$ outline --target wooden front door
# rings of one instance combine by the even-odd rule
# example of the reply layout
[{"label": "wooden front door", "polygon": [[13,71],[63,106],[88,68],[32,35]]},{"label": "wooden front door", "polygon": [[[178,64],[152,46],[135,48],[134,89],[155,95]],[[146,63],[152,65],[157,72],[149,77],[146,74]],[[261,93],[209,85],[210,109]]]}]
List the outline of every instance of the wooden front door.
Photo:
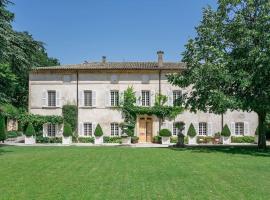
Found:
[{"label": "wooden front door", "polygon": [[139,121],[139,142],[142,143],[147,142],[151,142],[152,140],[152,118],[140,118]]}]

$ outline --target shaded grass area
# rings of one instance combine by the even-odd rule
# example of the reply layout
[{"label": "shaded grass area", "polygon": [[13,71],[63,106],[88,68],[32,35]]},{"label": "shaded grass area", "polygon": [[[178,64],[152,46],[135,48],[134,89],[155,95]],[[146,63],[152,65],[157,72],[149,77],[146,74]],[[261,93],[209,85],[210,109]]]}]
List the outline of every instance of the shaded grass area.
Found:
[{"label": "shaded grass area", "polygon": [[216,199],[270,199],[270,151],[259,152],[254,148],[241,148],[237,147],[229,148],[206,147],[177,149],[173,148],[137,148],[115,147],[15,147],[1,146],[0,151],[0,199]]}]

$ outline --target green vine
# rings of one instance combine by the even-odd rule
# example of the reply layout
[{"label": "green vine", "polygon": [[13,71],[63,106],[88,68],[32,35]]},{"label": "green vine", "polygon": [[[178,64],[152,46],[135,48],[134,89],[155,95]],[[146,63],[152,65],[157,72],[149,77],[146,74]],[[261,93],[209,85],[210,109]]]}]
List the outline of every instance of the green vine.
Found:
[{"label": "green vine", "polygon": [[121,124],[122,132],[125,133],[130,136],[133,136],[136,122],[137,115],[150,115],[148,116],[154,115],[158,117],[159,119],[163,120],[166,118],[172,119],[174,118],[183,111],[183,108],[179,106],[169,106],[165,105],[167,101],[167,97],[163,95],[157,95],[155,99],[155,103],[154,106],[150,107],[146,107],[138,106],[135,105],[136,101],[136,97],[132,87],[128,87],[126,91],[124,91],[124,95],[123,102],[120,103],[120,110],[121,110],[124,117],[124,122]]},{"label": "green vine", "polygon": [[77,119],[77,106],[75,105],[64,105],[62,109],[62,112],[64,121],[68,123],[72,128],[73,133],[76,129]]}]

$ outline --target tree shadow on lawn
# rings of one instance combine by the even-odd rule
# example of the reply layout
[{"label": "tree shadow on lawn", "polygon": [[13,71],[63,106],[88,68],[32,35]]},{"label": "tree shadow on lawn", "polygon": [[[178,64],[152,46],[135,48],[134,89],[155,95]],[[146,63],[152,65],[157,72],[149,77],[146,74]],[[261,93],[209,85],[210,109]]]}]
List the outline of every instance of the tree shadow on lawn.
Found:
[{"label": "tree shadow on lawn", "polygon": [[4,146],[7,146],[4,144],[0,144],[0,156],[4,154],[4,153],[8,153],[13,151],[8,151],[3,149]]},{"label": "tree shadow on lawn", "polygon": [[182,151],[182,152],[186,151],[200,153],[218,153],[216,152],[231,154],[237,155],[235,154],[244,155],[259,156],[266,157],[270,157],[270,150],[269,146],[266,150],[258,150],[257,147],[253,146],[219,146],[221,147],[213,146],[214,147],[208,146],[198,146],[200,147],[192,146],[186,146],[183,148],[170,147],[171,150],[178,151]]}]

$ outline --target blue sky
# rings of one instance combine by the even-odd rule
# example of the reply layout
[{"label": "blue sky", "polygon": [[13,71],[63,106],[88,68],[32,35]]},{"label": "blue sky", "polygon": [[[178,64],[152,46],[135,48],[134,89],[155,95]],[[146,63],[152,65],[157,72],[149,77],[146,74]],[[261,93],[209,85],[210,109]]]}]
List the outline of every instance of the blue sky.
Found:
[{"label": "blue sky", "polygon": [[184,46],[189,38],[195,35],[195,27],[201,19],[202,13],[202,8],[208,5],[216,7],[216,0],[79,0],[75,1],[67,0],[12,0],[16,4],[9,7],[10,11],[15,12],[15,21],[13,25],[16,30],[30,32],[36,40],[43,41],[46,45],[49,56],[58,58],[62,64],[66,64],[81,63],[86,60],[91,61],[99,61],[103,55],[107,56],[108,61],[156,61],[156,50],[162,50],[165,52],[164,59],[167,61],[180,61]]}]

